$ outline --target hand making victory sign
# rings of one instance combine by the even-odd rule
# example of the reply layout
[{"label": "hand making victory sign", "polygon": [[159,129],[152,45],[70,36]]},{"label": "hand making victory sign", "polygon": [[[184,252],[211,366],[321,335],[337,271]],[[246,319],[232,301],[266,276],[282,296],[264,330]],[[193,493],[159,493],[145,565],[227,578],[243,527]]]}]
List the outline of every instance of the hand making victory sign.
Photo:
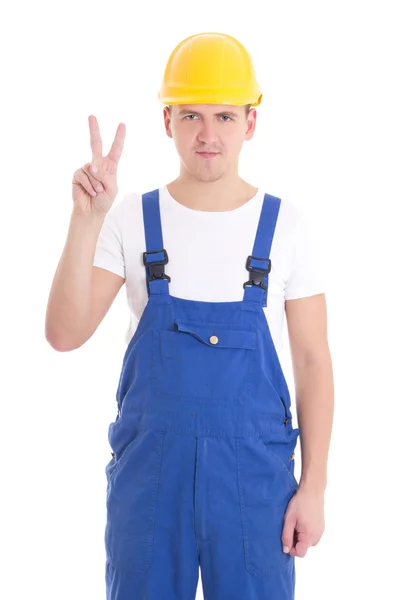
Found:
[{"label": "hand making victory sign", "polygon": [[97,213],[102,214],[107,213],[113,203],[118,192],[117,181],[117,168],[122,153],[126,131],[126,127],[123,123],[119,124],[112,146],[108,155],[104,157],[102,153],[102,141],[96,116],[90,115],[88,119],[90,132],[90,141],[92,152],[92,161],[76,171],[72,177],[74,210],[84,215]]}]

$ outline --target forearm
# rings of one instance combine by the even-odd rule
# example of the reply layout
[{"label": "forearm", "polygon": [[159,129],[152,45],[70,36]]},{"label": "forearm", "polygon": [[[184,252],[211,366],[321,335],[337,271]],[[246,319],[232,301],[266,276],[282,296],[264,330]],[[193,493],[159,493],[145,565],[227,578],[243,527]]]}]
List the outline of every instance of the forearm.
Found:
[{"label": "forearm", "polygon": [[306,364],[295,367],[297,420],[300,430],[300,436],[302,463],[300,486],[318,492],[324,492],[327,484],[327,464],[333,419],[334,405],[334,389],[331,356],[327,348],[323,356],[319,355],[318,361],[310,361]]},{"label": "forearm", "polygon": [[91,292],[92,270],[95,250],[99,234],[104,220],[104,216],[96,215],[83,215],[73,212],[71,218],[66,242],[53,281],[48,302],[46,317],[46,339],[56,348],[60,350],[73,348],[80,338],[84,329],[89,326],[91,309]]}]

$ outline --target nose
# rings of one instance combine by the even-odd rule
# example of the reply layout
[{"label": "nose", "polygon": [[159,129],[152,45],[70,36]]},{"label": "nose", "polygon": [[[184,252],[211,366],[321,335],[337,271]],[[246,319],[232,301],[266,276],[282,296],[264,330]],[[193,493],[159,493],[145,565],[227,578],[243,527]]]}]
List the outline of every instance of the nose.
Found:
[{"label": "nose", "polygon": [[218,137],[216,128],[216,124],[211,121],[213,120],[203,119],[197,138],[199,142],[205,144],[209,147],[218,142]]}]

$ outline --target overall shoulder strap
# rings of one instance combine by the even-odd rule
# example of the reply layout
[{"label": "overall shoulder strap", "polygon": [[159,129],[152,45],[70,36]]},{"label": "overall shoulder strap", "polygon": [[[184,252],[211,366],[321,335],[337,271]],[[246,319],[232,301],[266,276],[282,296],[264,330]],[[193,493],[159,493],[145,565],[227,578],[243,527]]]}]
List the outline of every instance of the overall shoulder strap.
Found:
[{"label": "overall shoulder strap", "polygon": [[245,290],[244,294],[243,301],[260,304],[267,307],[268,283],[268,275],[271,270],[271,266],[270,253],[277,220],[282,199],[265,193],[264,198],[252,253],[247,259],[246,268],[249,272],[249,280],[243,286]]},{"label": "overall shoulder strap", "polygon": [[168,262],[168,256],[166,251],[163,246],[163,241],[161,220],[159,198],[159,189],[142,194],[143,219],[145,234],[146,250],[143,254],[143,263],[146,269],[147,286],[148,296],[152,295],[169,294],[169,284],[170,278],[165,274],[164,270],[165,266]]}]

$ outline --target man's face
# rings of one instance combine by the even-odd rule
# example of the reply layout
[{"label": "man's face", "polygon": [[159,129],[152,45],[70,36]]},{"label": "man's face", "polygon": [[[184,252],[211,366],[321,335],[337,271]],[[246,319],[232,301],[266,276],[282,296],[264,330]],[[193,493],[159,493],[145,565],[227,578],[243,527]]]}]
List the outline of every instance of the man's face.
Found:
[{"label": "man's face", "polygon": [[237,173],[239,155],[244,141],[253,137],[256,121],[256,111],[252,108],[246,117],[245,106],[237,106],[206,104],[176,105],[164,109],[164,118],[167,135],[173,138],[182,163],[186,170],[199,181],[216,181],[227,173]]}]

